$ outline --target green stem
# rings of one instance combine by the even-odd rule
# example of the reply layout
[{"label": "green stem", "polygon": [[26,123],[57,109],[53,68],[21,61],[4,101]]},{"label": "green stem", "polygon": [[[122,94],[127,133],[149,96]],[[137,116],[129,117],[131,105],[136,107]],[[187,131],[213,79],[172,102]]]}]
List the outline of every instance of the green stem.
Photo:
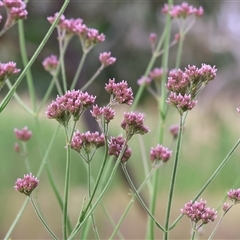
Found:
[{"label": "green stem", "polygon": [[[21,55],[24,67],[26,67],[28,63],[28,59],[26,45],[25,37],[24,32],[24,28],[23,21],[21,20],[19,21],[18,22],[19,39]],[[33,79],[32,74],[30,68],[29,69],[26,73],[27,84],[28,86],[28,90],[30,97],[33,109],[33,111],[36,111],[36,96],[34,88]]]},{"label": "green stem", "polygon": [[30,173],[31,171],[32,173],[29,161],[27,149],[26,144],[26,142],[23,142],[22,147],[23,145],[24,159],[25,164],[27,171],[28,172]]},{"label": "green stem", "polygon": [[[13,95],[16,100],[24,110],[30,114],[30,115],[35,116],[35,113],[29,108],[27,106],[21,99],[15,91],[14,95]],[[10,81],[9,80],[8,78],[6,81],[7,87],[8,85],[9,91],[12,87],[12,85]]]},{"label": "green stem", "polygon": [[45,221],[42,217],[35,204],[31,196],[29,197],[35,212],[40,220],[41,222],[49,233],[53,238],[58,240],[58,237],[54,234]]},{"label": "green stem", "polygon": [[[89,161],[88,164],[88,190],[89,200],[91,197],[91,161]],[[91,217],[92,221],[92,225],[94,233],[95,233],[95,237],[96,239],[100,239],[96,224],[94,214],[94,212],[92,212]],[[90,211],[92,207],[92,204],[90,204]]]},{"label": "green stem", "polygon": [[86,57],[88,53],[87,51],[84,51],[79,64],[73,80],[70,88],[71,89],[75,88],[76,85],[81,72],[83,66],[86,59]]},{"label": "green stem", "polygon": [[[155,63],[157,58],[159,57],[158,52],[159,52],[161,47],[162,47],[163,41],[166,36],[166,35],[169,30],[169,27],[166,23],[162,36],[161,34],[161,38],[160,38],[156,48],[154,52],[146,69],[144,75],[146,77],[148,76],[150,72],[153,67],[154,63]],[[131,110],[134,110],[137,106],[140,100],[144,90],[145,86],[143,85],[141,85],[134,99],[134,101],[131,107]]]},{"label": "green stem", "polygon": [[55,20],[49,29],[44,38],[28,63],[16,81],[11,90],[10,90],[2,101],[0,105],[0,111],[1,113],[10,101],[19,84],[20,84],[26,74],[36,59],[52,33],[60,17],[63,13],[69,3],[69,0],[65,0],[65,1],[60,10],[59,13],[58,17]]},{"label": "green stem", "polygon": [[142,206],[146,211],[148,214],[152,219],[157,226],[163,231],[165,231],[164,229],[158,222],[149,210],[142,199],[135,187],[134,184],[133,184],[131,179],[126,168],[126,163],[123,163],[122,166],[123,171],[133,192],[134,194],[137,198]]},{"label": "green stem", "polygon": [[91,78],[81,89],[82,91],[88,88],[94,81],[97,77],[102,71],[104,68],[102,65],[95,73]]},{"label": "green stem", "polygon": [[[224,159],[214,172],[212,175],[200,190],[192,201],[194,202],[195,201],[200,197],[205,190],[215,178],[221,170],[226,164],[239,145],[240,143],[240,139],[238,139],[238,141],[236,143]],[[181,219],[184,215],[182,213],[174,222],[169,229],[170,230],[176,226],[176,225]]]},{"label": "green stem", "polygon": [[67,227],[68,209],[68,202],[69,188],[70,182],[71,164],[71,152],[69,139],[67,129],[67,127],[64,127],[65,132],[66,144],[67,145],[66,148],[67,153],[66,154],[66,166],[65,179],[64,196],[63,213],[63,238],[66,239],[67,239]]},{"label": "green stem", "polygon": [[182,115],[180,115],[180,120],[178,137],[177,141],[176,152],[174,162],[170,186],[169,193],[167,208],[165,222],[165,227],[166,231],[164,235],[164,239],[167,240],[168,238],[169,226],[170,216],[172,204],[173,197],[175,184],[176,181],[177,171],[179,161],[179,157],[180,153],[181,143],[183,128],[183,119],[184,119]]},{"label": "green stem", "polygon": [[194,240],[195,239],[196,231],[196,224],[195,221],[192,227],[192,231],[191,240]]},{"label": "green stem", "polygon": [[105,194],[112,182],[116,173],[118,167],[120,163],[122,157],[124,153],[126,146],[127,143],[125,143],[122,149],[114,166],[106,184],[105,183],[105,187],[102,190],[100,194],[93,205],[92,206],[91,210],[85,215],[85,212],[84,214],[84,218],[82,219],[80,219],[79,223],[76,225],[69,238],[67,239],[69,240],[74,238],[74,237],[82,227],[88,219],[88,218],[95,209]]},{"label": "green stem", "polygon": [[185,36],[185,35],[182,30],[181,28],[180,31],[180,38],[178,46],[176,61],[176,65],[175,68],[178,69],[180,65],[182,55],[183,45],[184,40]]},{"label": "green stem", "polygon": [[224,217],[227,213],[234,205],[233,203],[232,205],[230,205],[226,211],[224,211],[221,217],[215,227],[208,239],[209,240],[211,240],[219,226],[222,221]]},{"label": "green stem", "polygon": [[28,199],[27,197],[22,205],[21,209],[20,209],[15,218],[7,233],[6,234],[3,239],[6,240],[10,239],[10,237],[13,231],[21,217],[24,212],[25,209],[29,201],[29,197]]}]

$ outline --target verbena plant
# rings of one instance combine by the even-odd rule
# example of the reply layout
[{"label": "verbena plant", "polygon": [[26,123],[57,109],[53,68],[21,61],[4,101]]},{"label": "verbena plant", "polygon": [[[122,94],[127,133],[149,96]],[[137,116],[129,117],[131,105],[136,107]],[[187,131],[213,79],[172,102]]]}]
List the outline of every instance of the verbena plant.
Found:
[{"label": "verbena plant", "polygon": [[[69,2],[65,1],[60,11],[53,16],[47,18],[51,25],[47,34],[30,60],[27,58],[24,34],[23,19],[27,18],[26,2],[19,0],[1,0],[0,7],[6,9],[7,17],[4,27],[1,31],[0,36],[17,23],[19,28],[19,38],[23,62],[25,67],[13,85],[9,78],[20,72],[15,63],[11,62],[0,64],[0,88],[6,86],[10,89],[0,104],[0,113],[5,109],[13,96],[34,120],[36,132],[39,142],[45,142],[41,132],[42,125],[39,119],[39,114],[45,107],[46,111],[46,118],[56,120],[57,128],[48,146],[41,144],[42,162],[38,171],[33,176],[27,155],[27,141],[31,140],[32,132],[26,127],[14,130],[17,139],[21,141],[22,145],[15,144],[15,150],[23,155],[28,173],[17,179],[14,188],[27,197],[4,239],[9,239],[11,234],[30,200],[39,219],[53,239],[87,239],[91,225],[96,239],[101,239],[98,229],[98,223],[95,219],[95,212],[113,181],[119,166],[121,166],[131,189],[131,199],[119,222],[114,225],[114,229],[109,239],[113,239],[117,233],[120,239],[124,239],[119,229],[136,198],[147,213],[149,220],[146,226],[146,239],[155,239],[156,230],[162,232],[164,239],[169,239],[171,230],[178,225],[184,216],[189,218],[191,223],[191,239],[196,239],[199,231],[204,225],[217,220],[217,211],[208,207],[205,200],[199,198],[228,161],[240,143],[239,139],[231,150],[196,195],[179,210],[179,216],[171,223],[170,219],[178,169],[183,131],[188,114],[197,104],[197,96],[207,85],[211,81],[215,79],[217,70],[214,65],[202,64],[200,68],[190,64],[183,70],[179,69],[182,53],[182,48],[185,37],[195,20],[203,15],[202,7],[196,8],[185,3],[174,5],[170,0],[161,11],[166,15],[166,23],[162,35],[158,40],[156,33],[150,33],[149,39],[152,49],[152,56],[142,77],[138,80],[139,88],[134,98],[133,92],[126,81],[118,82],[114,79],[109,79],[104,87],[109,96],[109,101],[106,105],[101,107],[95,104],[96,97],[84,91],[99,75],[105,68],[115,63],[116,58],[112,57],[110,52],[101,53],[99,57],[100,66],[89,81],[80,89],[75,88],[85,61],[90,51],[99,44],[105,40],[104,34],[86,26],[81,18],[73,19],[66,19],[63,14]],[[151,128],[144,125],[144,115],[135,111],[144,89],[148,90],[157,103],[159,110],[157,114],[159,125],[156,132],[157,144],[150,149],[148,165],[143,154],[142,158],[145,170],[145,176],[139,188],[136,188],[126,167],[127,163],[131,158],[132,152],[128,145],[135,134],[146,135]],[[35,204],[33,191],[37,186],[41,187],[41,173],[45,167],[48,179],[62,212],[62,235],[58,236],[49,226]],[[69,214],[69,197],[71,170],[71,156],[73,151],[77,151],[79,158],[85,163],[87,175],[88,196],[82,199],[82,206],[79,210],[79,216],[76,222],[71,222]],[[43,60],[43,66],[53,77],[41,102],[37,102],[33,80],[30,68],[47,41],[54,29],[58,32],[59,56],[52,55]],[[53,179],[52,174],[46,163],[54,141],[60,128],[64,129],[65,137],[66,160],[65,175],[64,197],[62,198]],[[168,198],[165,215],[165,220],[162,224],[155,216],[159,186],[160,168],[172,158],[173,163]],[[82,57],[70,86],[65,72],[64,57],[70,42],[74,37],[79,39],[82,49]],[[175,150],[164,146],[165,124],[170,104],[179,116],[179,124],[171,127],[170,131],[176,142]],[[124,113],[123,119],[118,131],[124,130],[124,135],[111,136],[109,130],[115,115],[114,105],[125,104],[131,106],[129,112]],[[100,131],[92,132],[81,132],[76,129],[76,124],[88,108],[98,124]],[[240,189],[232,189],[227,194],[232,203],[222,203],[222,213],[212,233],[208,238],[212,238],[227,212],[240,201]],[[26,75],[27,83],[32,108],[28,107],[16,93],[16,89]],[[178,48],[175,69],[168,71],[168,63],[169,49],[175,44]],[[101,162],[101,166],[96,177],[92,172],[95,154],[100,147],[104,149]],[[170,36],[171,30],[171,23],[176,20],[179,24],[179,30],[172,41]],[[146,186],[150,193],[147,205],[143,200],[139,192]],[[58,91],[58,95],[47,108],[46,103],[50,98],[51,93],[54,88]],[[155,60],[162,57],[162,67],[155,68]],[[111,223],[112,219],[106,207],[106,213]],[[110,160],[115,158],[113,167]]]}]

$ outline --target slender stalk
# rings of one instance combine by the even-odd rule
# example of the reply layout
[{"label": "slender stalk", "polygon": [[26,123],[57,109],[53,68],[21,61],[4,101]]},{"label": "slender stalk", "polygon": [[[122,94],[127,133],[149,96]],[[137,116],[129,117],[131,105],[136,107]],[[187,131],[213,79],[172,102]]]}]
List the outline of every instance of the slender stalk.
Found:
[{"label": "slender stalk", "polygon": [[3,239],[6,240],[10,239],[10,237],[13,231],[21,217],[24,212],[27,205],[29,201],[29,197],[28,199],[27,197],[22,205],[21,209],[20,209],[15,218],[7,233],[6,234]]},{"label": "slender stalk", "polygon": [[[34,111],[33,111],[29,108],[28,107],[21,99],[17,93],[15,91],[14,95],[13,95],[16,100],[25,111],[29,113],[29,114],[33,116],[35,115]],[[8,78],[6,81],[7,87],[8,85],[9,91],[12,87],[12,84],[11,83]]]},{"label": "slender stalk", "polygon": [[133,183],[132,182],[131,178],[130,177],[126,168],[126,163],[123,163],[122,166],[122,168],[127,179],[132,190],[134,194],[137,198],[142,206],[146,211],[148,214],[152,219],[157,226],[163,231],[165,231],[164,229],[158,222],[149,210],[140,196]]},{"label": "slender stalk", "polygon": [[[90,199],[91,197],[91,161],[89,161],[88,164],[88,193]],[[94,212],[92,212],[91,217],[92,221],[92,225],[94,233],[95,233],[95,237],[96,239],[100,239],[96,224],[94,214]],[[92,207],[92,204],[90,204],[90,211]]]},{"label": "slender stalk", "polygon": [[75,87],[76,85],[81,72],[83,66],[86,59],[86,57],[88,53],[87,51],[83,51],[83,55],[82,56],[76,72],[71,85],[70,89],[76,88]]},{"label": "slender stalk", "polygon": [[14,93],[28,71],[34,62],[49,38],[53,31],[60,17],[63,13],[69,3],[69,0],[65,0],[64,3],[61,8],[58,16],[53,23],[46,34],[39,46],[20,75],[14,84],[12,88],[7,94],[2,101],[0,105],[0,111],[1,113],[10,101],[14,94]]},{"label": "slender stalk", "polygon": [[124,153],[126,146],[127,143],[125,143],[122,149],[114,166],[109,177],[107,182],[95,202],[92,206],[91,210],[88,213],[84,214],[84,218],[81,217],[79,222],[78,225],[76,225],[68,239],[69,240],[74,238],[74,237],[82,227],[88,219],[88,218],[95,209],[105,194],[111,184],[116,173],[118,167],[120,163],[122,157]]},{"label": "slender stalk", "polygon": [[52,231],[49,227],[48,225],[42,217],[35,204],[31,196],[29,197],[35,212],[37,215],[39,219],[43,225],[49,233],[54,239],[58,240],[58,238]]},{"label": "slender stalk", "polygon": [[131,199],[127,207],[121,216],[121,217],[114,229],[114,230],[109,239],[110,240],[112,240],[114,237],[118,232],[121,225],[123,221],[127,215],[134,202],[134,198],[131,198]]},{"label": "slender stalk", "polygon": [[191,240],[194,240],[195,239],[196,231],[196,224],[195,221],[192,227],[192,231]]},{"label": "slender stalk", "polygon": [[219,226],[222,221],[224,217],[227,213],[234,205],[233,203],[232,205],[230,205],[226,211],[224,211],[221,217],[215,227],[208,239],[208,240],[212,239],[212,238],[214,235]]},{"label": "slender stalk", "polygon": [[[27,54],[26,43],[25,38],[23,21],[21,20],[19,21],[18,22],[19,40],[21,55],[24,67],[26,67],[28,62],[28,58]],[[28,90],[30,97],[32,105],[33,111],[36,111],[36,96],[34,87],[32,74],[30,68],[29,69],[26,73],[27,84],[28,86]]]},{"label": "slender stalk", "polygon": [[81,89],[82,91],[88,88],[94,81],[97,77],[102,71],[104,68],[102,65],[95,73],[91,78]]},{"label": "slender stalk", "polygon": [[67,144],[66,149],[66,166],[65,179],[64,196],[63,213],[63,238],[66,239],[67,239],[67,227],[68,209],[68,202],[69,188],[70,182],[71,164],[71,152],[69,139],[67,129],[67,127],[64,127],[65,132],[66,144]]},{"label": "slender stalk", "polygon": [[[202,194],[205,190],[215,178],[221,170],[226,164],[230,159],[230,158],[235,151],[239,145],[240,143],[240,139],[238,139],[238,141],[236,143],[224,159],[211,176],[200,190],[195,197],[194,196],[193,202],[197,200]],[[169,229],[170,230],[176,226],[179,221],[180,221],[183,216],[183,214],[181,214],[173,223]]]},{"label": "slender stalk", "polygon": [[171,209],[173,197],[174,190],[176,179],[178,165],[179,161],[179,157],[180,153],[181,143],[183,128],[183,117],[184,116],[180,115],[180,122],[179,127],[180,125],[177,142],[176,151],[173,168],[171,180],[169,192],[169,196],[168,198],[166,215],[165,222],[165,227],[166,231],[164,234],[164,239],[166,240],[168,239],[169,225]]}]

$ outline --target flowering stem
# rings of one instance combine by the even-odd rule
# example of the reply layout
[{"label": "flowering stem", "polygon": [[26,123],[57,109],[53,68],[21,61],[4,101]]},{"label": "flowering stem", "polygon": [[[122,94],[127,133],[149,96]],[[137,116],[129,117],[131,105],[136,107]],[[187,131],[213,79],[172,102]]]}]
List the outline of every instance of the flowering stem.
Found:
[{"label": "flowering stem", "polygon": [[176,60],[176,64],[175,68],[178,69],[180,65],[181,57],[182,56],[183,44],[185,36],[185,34],[183,32],[182,27],[180,30],[180,37],[178,47]]},{"label": "flowering stem", "polygon": [[67,145],[66,148],[67,151],[66,156],[66,166],[65,179],[64,196],[63,213],[63,238],[66,239],[67,239],[67,226],[68,206],[68,202],[69,188],[70,182],[71,164],[71,152],[69,139],[67,129],[67,127],[64,127],[65,132],[66,144]]},{"label": "flowering stem", "polygon": [[[115,223],[113,219],[108,210],[104,204],[105,203],[101,203],[102,208],[104,212],[111,224],[114,228],[114,233],[112,233],[111,237],[108,239],[110,240],[115,236],[113,235],[117,234],[119,238],[123,240],[124,238],[119,230],[119,228],[123,220],[126,217],[124,216],[129,210],[130,209],[126,209],[121,217],[121,218],[118,223],[117,226]],[[121,220],[122,218],[122,221]]]},{"label": "flowering stem", "polygon": [[54,234],[45,221],[42,217],[35,204],[31,196],[29,196],[31,202],[35,212],[42,223],[46,229],[53,238],[58,240],[58,237]]},{"label": "flowering stem", "polygon": [[[23,109],[31,115],[34,116],[35,114],[31,109],[27,107],[27,106],[21,99],[16,92],[15,92],[13,96],[14,96],[14,97]],[[7,79],[6,82],[7,85],[10,91],[11,87],[12,89],[12,85],[9,79]]]},{"label": "flowering stem", "polygon": [[[238,139],[238,141],[236,143],[224,159],[214,172],[212,175],[208,180],[197,194],[193,200],[192,200],[193,202],[197,200],[201,195],[214,179],[225,165],[228,161],[239,145],[240,143],[240,139]],[[174,222],[169,229],[170,230],[175,227],[178,222],[180,221],[183,216],[183,214],[181,214]]]},{"label": "flowering stem", "polygon": [[166,240],[168,239],[169,225],[171,209],[173,197],[174,190],[176,179],[178,164],[179,160],[179,156],[180,152],[182,135],[183,129],[183,122],[184,118],[181,114],[180,116],[180,120],[178,137],[177,142],[176,151],[173,168],[171,180],[171,183],[169,191],[168,203],[167,208],[165,222],[165,227],[166,231],[164,235],[164,239]]},{"label": "flowering stem", "polygon": [[212,239],[212,238],[214,235],[217,229],[222,221],[224,217],[227,213],[234,205],[233,203],[232,205],[230,205],[226,211],[224,211],[221,217],[215,227],[208,239],[208,240]]},{"label": "flowering stem", "polygon": [[44,38],[33,55],[24,69],[14,84],[11,90],[10,90],[2,101],[0,105],[0,112],[2,112],[7,105],[11,99],[19,84],[20,84],[27,72],[34,62],[49,38],[53,31],[60,17],[63,13],[69,3],[69,0],[65,0],[59,12],[59,14],[49,29]]},{"label": "flowering stem", "polygon": [[[26,43],[24,33],[24,29],[23,20],[19,20],[18,22],[19,40],[21,55],[24,67],[26,67],[28,62],[27,52],[26,47]],[[32,75],[30,68],[29,69],[26,73],[27,84],[28,86],[28,91],[30,95],[30,97],[32,104],[33,110],[36,111],[36,96],[34,88],[33,80]]]},{"label": "flowering stem", "polygon": [[[114,230],[114,231],[109,239],[113,239],[113,238],[119,229],[122,223],[133,204],[134,203],[135,195],[132,195],[132,197],[129,203],[128,204],[128,205],[120,219]],[[153,168],[152,168],[150,172],[145,179],[141,185],[138,189],[137,192],[140,193],[140,192],[147,182],[149,183],[149,181],[148,181],[155,171],[157,169]]]},{"label": "flowering stem", "polygon": [[26,198],[21,208],[17,214],[16,217],[8,231],[3,239],[5,240],[6,239],[10,239],[10,237],[12,233],[12,232],[20,219],[28,203],[29,198]]},{"label": "flowering stem", "polygon": [[87,51],[83,51],[83,54],[78,67],[73,80],[71,85],[70,89],[74,89],[75,88],[79,77],[84,63],[86,59],[88,53]]},{"label": "flowering stem", "polygon": [[[88,165],[88,193],[90,199],[91,197],[91,161],[89,158]],[[100,239],[96,224],[94,216],[94,212],[93,211],[91,215],[93,230],[95,234],[96,239]],[[92,205],[91,203],[89,208],[90,208],[91,211]]]},{"label": "flowering stem", "polygon": [[112,182],[115,175],[118,167],[127,145],[127,142],[125,142],[116,162],[112,170],[107,182],[102,190],[100,194],[93,205],[92,206],[91,210],[89,212],[84,214],[84,218],[80,218],[78,223],[75,227],[68,239],[69,240],[73,239],[74,237],[82,227],[84,225],[88,218],[95,209],[101,200]]},{"label": "flowering stem", "polygon": [[191,240],[194,240],[195,239],[196,231],[196,222],[194,222],[192,226],[192,233]]},{"label": "flowering stem", "polygon": [[[159,57],[158,52],[159,52],[161,47],[162,47],[163,41],[166,35],[169,28],[168,24],[166,24],[162,35],[161,34],[161,38],[160,38],[156,48],[152,55],[152,56],[148,65],[145,71],[144,75],[146,78],[149,74],[157,58]],[[143,83],[139,88],[134,100],[134,101],[131,107],[131,110],[134,110],[137,106],[139,102],[145,87],[145,86]]]},{"label": "flowering stem", "polygon": [[149,210],[142,199],[135,187],[130,177],[126,168],[126,163],[123,163],[122,166],[123,171],[133,192],[134,194],[137,198],[142,206],[146,211],[152,219],[157,226],[163,231],[165,231],[164,229],[158,222]]},{"label": "flowering stem", "polygon": [[93,83],[93,82],[102,71],[104,68],[102,65],[95,73],[91,78],[81,89],[82,90],[84,90]]}]

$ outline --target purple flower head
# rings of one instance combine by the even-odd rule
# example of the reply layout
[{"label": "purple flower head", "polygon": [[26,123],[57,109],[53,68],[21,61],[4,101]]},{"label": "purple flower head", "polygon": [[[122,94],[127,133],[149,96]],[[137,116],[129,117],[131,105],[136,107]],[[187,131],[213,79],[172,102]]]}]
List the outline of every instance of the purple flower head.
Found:
[{"label": "purple flower head", "polygon": [[178,137],[179,129],[179,125],[174,125],[170,126],[169,130],[174,139],[176,139]]},{"label": "purple flower head", "polygon": [[236,108],[238,113],[240,113],[240,107],[239,107],[237,108]]},{"label": "purple flower head", "polygon": [[103,66],[106,67],[115,63],[116,59],[117,58],[111,57],[111,52],[102,52],[104,53],[100,53],[99,58],[100,61]]},{"label": "purple flower head", "polygon": [[163,73],[163,69],[161,68],[155,68],[149,73],[149,77],[154,80],[158,82],[160,82],[162,78]]},{"label": "purple flower head", "polygon": [[176,92],[171,92],[167,100],[166,101],[167,103],[172,105],[177,108],[180,114],[183,114],[183,112],[190,110],[196,105],[197,101],[192,99],[190,93],[189,95],[185,94],[184,96],[179,93],[179,94],[174,93]]},{"label": "purple flower head", "polygon": [[126,162],[130,158],[132,153],[131,150],[126,143],[126,139],[123,138],[121,134],[120,136],[116,137],[110,137],[110,139],[108,143],[109,149],[108,148],[108,153],[110,156],[113,155],[116,157],[118,157],[120,154],[125,144],[125,146],[126,146],[123,154],[121,160],[122,162]]},{"label": "purple flower head", "polygon": [[157,36],[157,34],[155,33],[150,33],[149,38],[149,40],[151,44],[155,44]]},{"label": "purple flower head", "polygon": [[20,193],[24,193],[25,195],[30,196],[30,195],[34,189],[38,186],[39,180],[32,175],[32,173],[28,174],[26,174],[23,179],[19,178],[17,180],[14,187],[16,191],[19,191]]},{"label": "purple flower head", "polygon": [[109,83],[107,85],[106,83],[105,89],[111,96],[111,104],[124,104],[131,105],[133,102],[133,94],[132,90],[128,85],[126,81],[123,81],[119,83],[115,83],[115,79],[109,79]]},{"label": "purple flower head", "polygon": [[32,132],[30,130],[29,131],[27,126],[26,125],[23,129],[19,129],[15,128],[14,131],[16,138],[20,140],[20,141],[24,141],[24,142],[28,141],[31,137],[32,136]]},{"label": "purple flower head", "polygon": [[61,123],[61,124],[66,125],[70,119],[71,116],[73,116],[73,121],[77,121],[81,115],[86,109],[94,104],[96,97],[88,94],[86,91],[84,94],[84,92],[77,90],[66,91],[65,95],[61,96],[57,96],[56,100],[51,103],[48,107],[47,111],[46,112],[46,116],[50,119],[55,119]]},{"label": "purple flower head", "polygon": [[140,134],[142,135],[147,133],[148,131],[149,133],[149,128],[145,126],[144,125],[144,115],[141,113],[137,113],[132,112],[128,113],[124,113],[124,118],[121,124],[121,127],[126,131],[126,135],[128,140],[135,134]]},{"label": "purple flower head", "polygon": [[[8,14],[6,23],[5,24],[5,28],[9,28],[10,27],[17,21],[21,19],[26,19],[28,13],[26,9],[26,5],[24,1],[20,0],[3,0],[3,3],[5,7],[7,10],[7,14]],[[2,5],[1,3],[0,5]]]},{"label": "purple flower head", "polygon": [[228,194],[229,199],[235,203],[240,203],[240,188],[236,189],[232,189],[228,192],[227,196]]},{"label": "purple flower head", "polygon": [[57,56],[55,55],[51,55],[47,57],[46,57],[42,63],[43,66],[45,70],[49,72],[53,75],[54,74],[59,62]]},{"label": "purple flower head", "polygon": [[150,84],[152,81],[152,79],[148,77],[144,76],[141,77],[141,78],[137,80],[137,84],[141,86],[142,85],[150,85]]},{"label": "purple flower head", "polygon": [[114,119],[115,113],[115,111],[111,108],[107,106],[103,107],[98,107],[98,105],[94,105],[96,106],[93,106],[93,110],[91,111],[90,111],[92,115],[97,121],[101,121],[101,116],[103,116],[105,122],[108,123],[113,119]]},{"label": "purple flower head", "polygon": [[213,208],[211,211],[211,209],[206,207],[206,201],[203,201],[202,198],[199,202],[195,201],[196,202],[189,201],[191,202],[186,203],[183,209],[181,209],[182,214],[183,214],[189,217],[193,222],[197,223],[198,221],[202,221],[202,224],[207,224],[208,222],[212,222],[216,219],[217,215],[217,210],[216,212]]},{"label": "purple flower head", "polygon": [[227,202],[224,203],[222,208],[225,213],[228,209],[229,211],[230,205],[230,203],[225,203]]},{"label": "purple flower head", "polygon": [[5,80],[11,76],[16,74],[20,72],[20,71],[21,70],[16,68],[16,63],[12,62],[7,62],[9,63],[0,63],[0,90],[3,87]]},{"label": "purple flower head", "polygon": [[153,162],[156,161],[161,161],[162,159],[162,162],[166,162],[170,159],[172,152],[172,151],[168,149],[169,148],[163,146],[159,144],[154,148],[152,146],[150,153],[150,158]]},{"label": "purple flower head", "polygon": [[170,6],[167,4],[165,4],[162,10],[162,12],[166,14],[170,14],[172,18],[182,18],[184,19],[188,17],[189,16],[194,15],[197,17],[198,17],[202,16],[204,12],[202,7],[196,8],[195,8],[187,3],[186,4],[185,2],[180,5],[174,5]]},{"label": "purple flower head", "polygon": [[82,148],[84,149],[87,154],[90,154],[92,150],[96,149],[105,145],[104,135],[97,132],[97,131],[93,133],[89,132],[89,131],[85,133],[81,133],[77,130],[74,134],[71,143],[71,148],[77,151],[78,152],[80,152]]},{"label": "purple flower head", "polygon": [[167,89],[170,91],[177,93],[182,93],[182,94],[186,93],[186,90],[188,86],[190,83],[190,79],[188,75],[179,69],[177,70],[171,70],[169,74],[168,81],[166,85]]}]

